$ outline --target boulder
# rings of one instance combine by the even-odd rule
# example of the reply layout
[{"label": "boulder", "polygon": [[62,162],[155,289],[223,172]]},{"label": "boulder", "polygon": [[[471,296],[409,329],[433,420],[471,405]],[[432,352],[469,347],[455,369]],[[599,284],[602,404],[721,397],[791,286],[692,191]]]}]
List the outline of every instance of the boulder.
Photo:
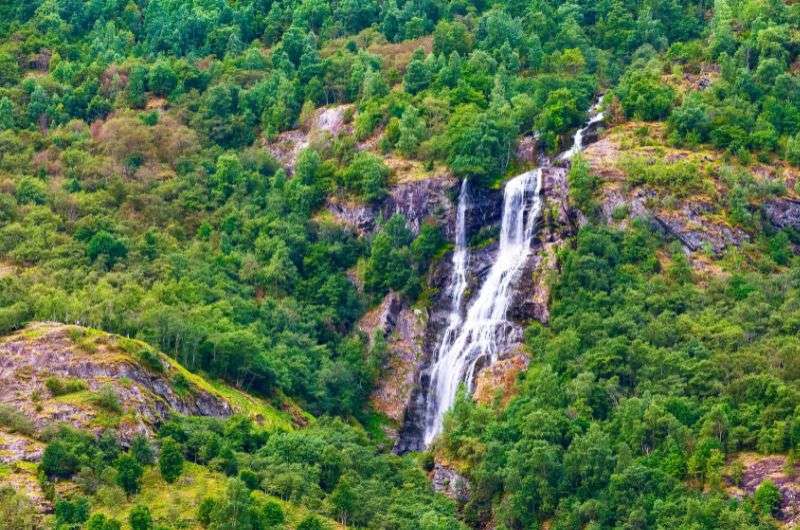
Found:
[{"label": "boulder", "polygon": [[800,200],[784,198],[777,198],[767,201],[763,206],[763,211],[766,218],[774,227],[781,229],[789,228],[797,230],[800,230]]}]

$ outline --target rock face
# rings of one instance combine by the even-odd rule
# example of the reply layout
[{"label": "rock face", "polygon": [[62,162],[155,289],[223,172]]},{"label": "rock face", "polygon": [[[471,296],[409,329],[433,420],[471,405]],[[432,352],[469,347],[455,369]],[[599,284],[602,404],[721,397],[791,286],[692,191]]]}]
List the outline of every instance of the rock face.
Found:
[{"label": "rock face", "polygon": [[434,490],[447,496],[460,504],[464,504],[469,500],[470,492],[470,485],[466,478],[461,475],[451,468],[436,462],[434,468],[431,474],[431,480]]},{"label": "rock face", "polygon": [[445,227],[447,234],[452,235],[453,213],[453,204],[449,197],[458,191],[453,189],[457,186],[456,180],[450,175],[446,173],[429,179],[406,182],[393,187],[380,209],[383,218],[387,219],[397,213],[403,215],[406,219],[410,229],[416,234],[425,220],[430,219],[438,225]]},{"label": "rock face", "polygon": [[[707,252],[718,257],[730,246],[739,246],[751,238],[741,228],[730,226],[720,219],[715,206],[703,197],[689,197],[681,199],[677,204],[665,207],[658,192],[646,186],[630,186],[623,171],[617,165],[623,154],[623,149],[614,136],[604,138],[589,146],[583,153],[594,174],[601,178],[602,184],[599,194],[600,212],[604,221],[613,226],[626,227],[632,219],[644,219],[665,236],[679,242],[687,253]],[[782,203],[776,203],[771,210],[764,209],[769,217],[771,211],[779,222],[783,222],[792,217],[791,201],[787,200]],[[671,158],[678,159],[685,157],[685,153],[674,153]],[[782,217],[781,212],[787,213]]]},{"label": "rock face", "polygon": [[514,393],[518,375],[527,369],[529,362],[527,355],[520,351],[487,367],[479,372],[476,379],[474,398],[477,402],[487,405],[491,404],[499,397],[501,407],[505,406]]},{"label": "rock face", "polygon": [[313,144],[337,136],[344,131],[349,131],[346,117],[352,109],[352,105],[340,105],[319,109],[315,112],[308,125],[307,130],[296,129],[280,133],[272,140],[263,141],[264,148],[291,173],[293,169],[300,151]]},{"label": "rock face", "polygon": [[450,196],[458,192],[453,189],[458,185],[451,175],[445,173],[426,179],[414,180],[400,183],[390,188],[388,196],[378,205],[372,205],[330,197],[326,204],[327,210],[341,223],[349,227],[362,236],[369,234],[384,220],[395,214],[402,214],[415,235],[427,219],[443,227],[447,236],[452,236],[452,210],[453,206]]},{"label": "rock face", "polygon": [[[410,398],[423,356],[422,342],[425,326],[425,315],[422,311],[411,309],[397,293],[389,293],[377,308],[365,315],[358,324],[358,328],[372,336],[376,333],[380,333],[385,337],[388,353],[383,366],[383,374],[371,397],[371,402],[376,409],[398,424],[402,421],[405,406]],[[397,433],[389,432],[392,436]]]},{"label": "rock face", "polygon": [[763,456],[762,455],[742,455],[739,459],[744,465],[744,470],[741,481],[738,485],[729,482],[727,490],[731,496],[740,499],[746,496],[752,496],[760,484],[766,480],[770,480],[778,487],[781,497],[776,518],[788,527],[793,528],[800,524],[800,469],[796,464],[792,477],[786,474],[786,457],[782,455]]},{"label": "rock face", "polygon": [[[171,413],[224,417],[234,413],[229,403],[217,394],[194,383],[190,374],[161,355],[150,350],[160,368],[147,367],[134,356],[146,347],[142,343],[77,327],[51,323],[39,323],[5,339],[0,344],[0,404],[22,413],[38,431],[51,424],[65,422],[77,428],[99,430],[106,425],[107,409],[98,399],[98,392],[105,387],[113,391],[121,411],[116,427],[123,441],[129,440],[137,433],[152,433],[154,427]],[[48,380],[79,384],[72,392],[56,395],[47,384]]]},{"label": "rock face", "polygon": [[666,235],[678,240],[685,249],[692,252],[707,250],[719,257],[728,246],[739,246],[750,238],[742,229],[732,228],[723,224],[710,222],[703,219],[702,215],[710,211],[710,204],[697,202],[686,203],[678,212],[670,212],[650,213],[654,224]]},{"label": "rock face", "polygon": [[781,198],[777,198],[764,203],[763,210],[766,218],[771,224],[777,228],[791,228],[796,230],[800,230],[800,201],[791,199]]}]

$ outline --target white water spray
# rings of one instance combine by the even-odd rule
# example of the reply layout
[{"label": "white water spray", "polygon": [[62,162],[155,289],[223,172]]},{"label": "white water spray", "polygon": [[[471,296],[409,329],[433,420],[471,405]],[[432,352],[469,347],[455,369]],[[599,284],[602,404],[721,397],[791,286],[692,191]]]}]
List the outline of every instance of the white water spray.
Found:
[{"label": "white water spray", "polygon": [[435,363],[432,368],[424,438],[426,446],[440,432],[444,413],[452,406],[458,386],[463,380],[471,389],[477,363],[486,356],[490,364],[497,360],[498,346],[506,330],[506,314],[512,299],[514,283],[526,262],[541,209],[542,170],[538,169],[521,174],[508,182],[504,190],[504,200],[499,249],[497,256],[475,300],[468,311],[462,325],[456,324],[457,334],[449,326],[440,346]]},{"label": "white water spray", "polygon": [[[510,326],[506,316],[513,297],[513,288],[529,257],[532,241],[542,208],[542,168],[520,174],[505,185],[499,249],[495,260],[477,296],[462,320],[460,307],[465,289],[468,252],[466,245],[465,216],[468,196],[466,179],[460,193],[456,227],[456,248],[452,259],[453,269],[450,288],[451,306],[448,324],[436,353],[430,374],[430,382],[424,420],[424,444],[429,445],[441,430],[444,415],[454,402],[458,385],[464,382],[471,393],[473,388],[475,373],[480,361],[484,359],[489,366],[496,361]],[[583,149],[583,138],[586,131],[605,117],[594,105],[590,111],[590,118],[584,127],[575,132],[573,146],[559,156],[558,160],[569,160]]]},{"label": "white water spray", "polygon": [[461,307],[463,297],[467,284],[468,249],[466,239],[466,214],[469,199],[468,180],[464,179],[461,186],[457,211],[455,241],[455,247],[452,259],[452,271],[449,290],[451,304],[450,313],[448,317],[448,324],[437,352],[437,358],[441,357],[452,345],[462,324]]},{"label": "white water spray", "polygon": [[604,112],[597,112],[598,103],[593,106],[590,110],[590,118],[584,127],[577,130],[573,138],[573,145],[566,151],[559,156],[559,160],[570,160],[583,149],[583,137],[587,129],[604,119]]}]

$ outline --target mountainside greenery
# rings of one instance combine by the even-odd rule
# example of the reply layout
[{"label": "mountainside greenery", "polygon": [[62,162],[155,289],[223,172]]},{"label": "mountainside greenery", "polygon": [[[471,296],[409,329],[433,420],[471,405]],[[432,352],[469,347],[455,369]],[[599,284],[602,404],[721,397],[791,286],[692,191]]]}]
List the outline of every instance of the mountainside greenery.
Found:
[{"label": "mountainside greenery", "polygon": [[[157,438],[124,445],[117,433],[55,428],[47,432],[37,479],[55,513],[34,518],[26,494],[0,488],[0,528],[179,529],[356,528],[446,530],[466,528],[772,528],[781,494],[771,481],[739,501],[728,495],[740,451],[793,455],[799,439],[798,230],[773,228],[760,220],[756,199],[800,194],[800,31],[800,4],[774,0],[603,0],[599,1],[365,0],[24,0],[0,3],[0,333],[10,333],[35,320],[79,324],[143,341],[205,378],[219,380],[275,404],[286,398],[317,419],[297,431],[237,416],[227,420],[176,417],[162,425]],[[754,242],[710,258],[709,275],[644,222],[613,229],[603,224],[598,194],[604,180],[581,161],[570,174],[570,197],[588,223],[559,250],[547,325],[532,324],[525,334],[531,362],[508,406],[477,404],[462,395],[431,452],[401,457],[389,454],[369,399],[385,365],[386,342],[358,330],[356,322],[391,290],[421,307],[431,301],[427,270],[449,250],[442,227],[424,218],[418,231],[400,214],[378,219],[374,232],[364,234],[321,212],[330,200],[379,209],[411,162],[420,180],[443,169],[480,187],[495,188],[527,163],[515,155],[519,138],[535,136],[545,154],[562,151],[599,97],[610,126],[632,121],[662,128],[670,148],[712,152],[737,171],[722,195],[693,162],[626,160],[627,186],[667,190],[665,209],[694,193],[724,204],[722,222],[748,231]],[[464,506],[433,492],[427,479],[435,453],[469,478],[473,488]],[[29,436],[26,419],[0,408],[1,431]],[[343,121],[336,131],[313,131],[324,106]],[[81,381],[52,380],[52,396],[81,389]],[[755,165],[779,168],[779,179],[755,181]],[[298,137],[288,164],[272,148]]]}]

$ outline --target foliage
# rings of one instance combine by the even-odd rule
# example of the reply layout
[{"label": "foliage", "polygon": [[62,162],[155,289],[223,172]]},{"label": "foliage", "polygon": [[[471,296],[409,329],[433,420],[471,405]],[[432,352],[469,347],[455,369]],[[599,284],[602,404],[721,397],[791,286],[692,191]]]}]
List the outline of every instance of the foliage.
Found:
[{"label": "foliage", "polygon": [[[475,525],[491,516],[509,526],[529,526],[548,519],[555,525],[567,525],[577,517],[586,524],[609,529],[636,518],[644,528],[683,525],[714,528],[734,519],[738,528],[769,528],[756,514],[771,514],[778,496],[768,484],[754,497],[731,503],[720,491],[724,461],[739,451],[785,452],[796,442],[781,429],[794,424],[798,399],[791,367],[774,372],[769,360],[794,332],[793,326],[764,327],[761,315],[785,315],[785,304],[800,296],[795,271],[776,275],[753,273],[715,280],[709,287],[695,285],[683,251],[672,253],[671,264],[663,271],[655,255],[664,245],[644,224],[636,223],[625,233],[599,226],[587,226],[578,233],[575,249],[565,249],[558,258],[562,272],[554,288],[549,328],[535,324],[526,330],[526,345],[535,355],[516,395],[501,415],[461,397],[446,419],[442,449],[471,464],[466,469],[476,485],[464,516]],[[698,503],[710,507],[702,516],[694,510]],[[578,507],[589,503],[594,507],[582,515]],[[773,390],[783,397],[777,401],[769,396]],[[769,410],[773,417],[752,413]]]},{"label": "foliage", "polygon": [[160,472],[165,481],[171,483],[175,482],[182,472],[184,459],[179,446],[172,438],[168,437],[163,439],[161,444],[158,461]]}]

